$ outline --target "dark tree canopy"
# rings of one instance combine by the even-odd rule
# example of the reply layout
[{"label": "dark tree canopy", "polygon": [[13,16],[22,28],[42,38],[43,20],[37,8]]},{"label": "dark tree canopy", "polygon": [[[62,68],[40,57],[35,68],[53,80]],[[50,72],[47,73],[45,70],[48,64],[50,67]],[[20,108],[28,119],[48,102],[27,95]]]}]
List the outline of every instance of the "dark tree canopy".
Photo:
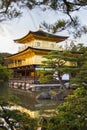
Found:
[{"label": "dark tree canopy", "polygon": [[[49,54],[43,57],[47,59],[42,62],[44,64],[42,65],[43,69],[42,74],[40,78],[40,82],[45,83],[53,81],[54,82],[60,83],[61,87],[61,88],[65,89],[64,83],[62,77],[64,74],[69,74],[67,75],[75,74],[79,69],[77,65],[78,60],[81,56],[77,53],[77,54],[72,52],[70,50],[66,50],[62,51],[52,51],[48,53]],[[49,68],[51,69],[48,69]]]},{"label": "dark tree canopy", "polygon": [[1,130],[1,128],[3,128],[7,130],[9,129],[12,130],[32,130],[36,129],[37,124],[37,120],[33,118],[31,118],[29,114],[20,110],[14,109],[15,106],[18,107],[18,105],[22,104],[20,103],[20,99],[14,96],[10,96],[12,95],[8,96],[8,98],[2,97],[0,97],[0,129]]},{"label": "dark tree canopy", "polygon": [[6,57],[12,54],[6,53],[0,53],[0,64],[2,65],[6,65],[6,60],[7,62]]},{"label": "dark tree canopy", "polygon": [[59,105],[56,111],[56,116],[52,117],[49,121],[47,125],[47,130],[86,130],[87,128],[87,113],[86,109],[87,105],[87,90],[86,90],[83,88],[78,88],[69,95],[68,96],[63,103]]},{"label": "dark tree canopy", "polygon": [[87,1],[85,0],[0,0],[0,21],[6,20],[6,18],[10,18],[9,19],[19,16],[20,16],[21,12],[22,14],[22,9],[26,7],[27,9],[28,7],[31,11],[31,9],[36,9],[34,8],[38,7],[43,11],[45,12],[46,10],[50,10],[50,13],[53,9],[56,13],[59,12],[63,14],[61,15],[65,17],[60,19],[59,20],[59,15],[57,19],[57,20],[54,25],[50,25],[49,23],[49,25],[45,22],[43,22],[42,26],[54,33],[58,31],[62,31],[62,30],[74,28],[73,29],[72,31],[69,31],[75,33],[75,36],[82,36],[80,35],[84,32],[85,34],[87,31],[87,30],[86,26],[85,26],[80,25],[80,22],[78,16],[72,15],[75,14],[82,9],[85,9],[86,11],[87,5]]},{"label": "dark tree canopy", "polygon": [[2,82],[7,81],[10,76],[12,75],[12,71],[10,69],[8,70],[7,66],[6,68],[7,62],[6,57],[10,55],[9,53],[0,53],[0,82]]}]

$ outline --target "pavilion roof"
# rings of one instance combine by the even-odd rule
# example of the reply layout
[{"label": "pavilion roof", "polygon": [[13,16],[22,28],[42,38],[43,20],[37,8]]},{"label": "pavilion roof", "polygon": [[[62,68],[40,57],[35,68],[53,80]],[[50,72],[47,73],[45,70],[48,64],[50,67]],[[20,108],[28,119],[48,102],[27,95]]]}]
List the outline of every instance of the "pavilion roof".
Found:
[{"label": "pavilion roof", "polygon": [[16,57],[23,55],[27,56],[26,55],[27,53],[28,55],[30,51],[37,52],[46,53],[52,51],[51,49],[42,49],[30,47],[29,47],[24,50],[17,53],[13,54],[7,57],[10,59],[13,57],[15,57],[18,56]]},{"label": "pavilion roof", "polygon": [[39,30],[35,32],[31,31],[29,31],[28,34],[23,37],[19,39],[14,40],[16,43],[20,43],[25,44],[23,43],[28,43],[34,40],[42,40],[47,41],[60,42],[65,40],[69,37],[67,36],[60,36],[48,33],[41,30]]}]

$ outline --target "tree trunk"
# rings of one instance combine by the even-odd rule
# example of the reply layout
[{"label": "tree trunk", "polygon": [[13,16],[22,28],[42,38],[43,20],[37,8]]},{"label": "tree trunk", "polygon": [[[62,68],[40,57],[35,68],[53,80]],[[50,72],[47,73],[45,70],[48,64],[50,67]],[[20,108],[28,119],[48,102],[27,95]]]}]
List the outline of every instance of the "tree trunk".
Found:
[{"label": "tree trunk", "polygon": [[58,73],[59,84],[60,82],[61,88],[65,90],[65,88],[64,84],[60,75]]}]

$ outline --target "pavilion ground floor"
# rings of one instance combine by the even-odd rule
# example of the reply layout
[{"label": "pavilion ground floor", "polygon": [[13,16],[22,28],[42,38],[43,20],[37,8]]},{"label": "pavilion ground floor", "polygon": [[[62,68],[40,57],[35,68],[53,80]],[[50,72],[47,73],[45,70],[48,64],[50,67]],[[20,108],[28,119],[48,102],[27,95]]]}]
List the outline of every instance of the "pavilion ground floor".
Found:
[{"label": "pavilion ground floor", "polygon": [[42,89],[53,89],[58,88],[60,87],[60,83],[59,85],[58,80],[55,82],[51,82],[51,81],[48,83],[44,84],[40,83],[39,79],[41,74],[42,68],[41,69],[40,65],[29,65],[25,66],[17,67],[13,68],[13,78],[9,79],[9,87],[17,88],[26,90],[30,90],[34,91]]},{"label": "pavilion ground floor", "polygon": [[38,81],[40,74],[39,69],[40,71],[40,66],[38,65],[25,65],[27,66],[23,66],[12,68],[13,70],[13,79],[18,80],[16,79],[20,80],[20,79],[24,81],[26,81],[30,83],[36,83]]},{"label": "pavilion ground floor", "polygon": [[37,83],[39,84],[31,83],[30,84],[29,80],[17,79],[16,79],[10,79],[9,82],[9,87],[14,88],[16,88],[26,90],[32,91],[45,90],[50,89],[48,90],[55,89],[56,89],[60,88],[60,84],[52,83],[54,84],[41,84]]}]

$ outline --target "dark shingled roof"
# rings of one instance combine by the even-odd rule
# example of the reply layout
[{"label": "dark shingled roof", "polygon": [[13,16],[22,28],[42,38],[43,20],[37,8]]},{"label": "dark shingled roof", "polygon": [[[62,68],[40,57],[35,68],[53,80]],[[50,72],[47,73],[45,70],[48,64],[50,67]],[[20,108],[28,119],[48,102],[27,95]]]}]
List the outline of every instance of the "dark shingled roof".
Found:
[{"label": "dark shingled roof", "polygon": [[48,37],[61,38],[67,38],[69,37],[55,35],[48,33],[40,30],[35,32],[30,31],[29,33],[31,33],[35,35],[43,36]]},{"label": "dark shingled roof", "polygon": [[43,49],[31,47],[28,47],[22,51],[19,52],[11,55],[9,56],[8,57],[8,58],[22,53],[25,52],[30,49],[35,50],[37,50],[43,52],[41,51],[49,52],[53,50],[49,49]]},{"label": "dark shingled roof", "polygon": [[[23,37],[15,40],[13,40],[17,42],[25,38],[29,35],[32,34],[32,35],[40,37],[40,36],[46,38],[50,38],[48,39],[52,38],[57,39],[62,39],[59,41],[63,41],[69,37],[67,36],[60,36],[48,33],[41,30],[40,30],[33,32],[34,31],[29,31],[29,33]],[[54,41],[55,41],[55,40],[54,39]]]}]

